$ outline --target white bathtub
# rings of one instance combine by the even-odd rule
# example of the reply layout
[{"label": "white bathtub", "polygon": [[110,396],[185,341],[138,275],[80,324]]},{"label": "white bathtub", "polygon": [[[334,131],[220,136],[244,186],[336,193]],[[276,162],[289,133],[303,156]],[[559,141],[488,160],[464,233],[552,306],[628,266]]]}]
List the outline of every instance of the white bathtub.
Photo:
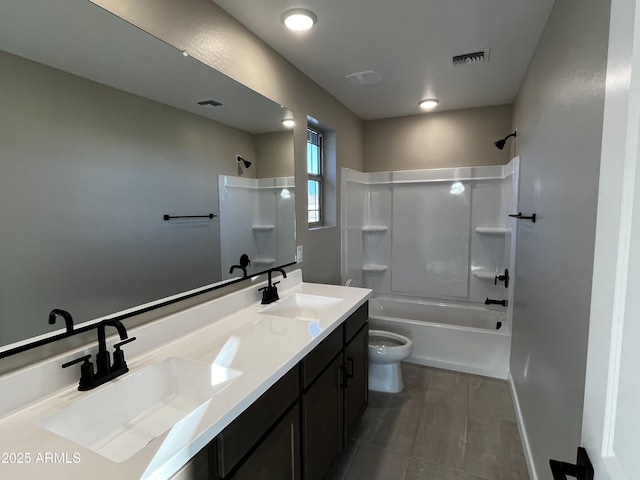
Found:
[{"label": "white bathtub", "polygon": [[413,363],[503,379],[507,379],[509,366],[510,348],[510,332],[503,313],[483,306],[433,302],[395,297],[373,297],[369,301],[370,328],[390,331],[402,334],[413,340],[413,353],[407,360]]}]

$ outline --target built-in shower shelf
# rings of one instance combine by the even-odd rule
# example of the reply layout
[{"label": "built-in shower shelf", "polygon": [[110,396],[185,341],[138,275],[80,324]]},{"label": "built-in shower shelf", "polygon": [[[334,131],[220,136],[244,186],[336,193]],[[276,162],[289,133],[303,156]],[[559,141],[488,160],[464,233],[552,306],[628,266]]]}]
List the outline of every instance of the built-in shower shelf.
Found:
[{"label": "built-in shower shelf", "polygon": [[254,265],[271,265],[276,263],[276,260],[273,258],[254,258],[252,261]]},{"label": "built-in shower shelf", "polygon": [[477,277],[477,278],[489,280],[494,281],[496,276],[500,275],[499,273],[490,271],[475,270],[474,272],[473,270],[473,276]]},{"label": "built-in shower shelf", "polygon": [[251,227],[253,231],[269,231],[274,230],[275,226],[273,225],[260,225],[256,224]]},{"label": "built-in shower shelf", "polygon": [[481,234],[496,235],[504,235],[511,232],[511,229],[507,227],[484,227],[480,226],[475,228],[476,232]]},{"label": "built-in shower shelf", "polygon": [[381,233],[386,232],[388,231],[388,227],[383,225],[366,225],[362,227],[362,231],[365,233]]},{"label": "built-in shower shelf", "polygon": [[362,270],[363,272],[367,272],[382,273],[387,271],[388,267],[387,265],[371,264],[366,264],[362,266]]}]

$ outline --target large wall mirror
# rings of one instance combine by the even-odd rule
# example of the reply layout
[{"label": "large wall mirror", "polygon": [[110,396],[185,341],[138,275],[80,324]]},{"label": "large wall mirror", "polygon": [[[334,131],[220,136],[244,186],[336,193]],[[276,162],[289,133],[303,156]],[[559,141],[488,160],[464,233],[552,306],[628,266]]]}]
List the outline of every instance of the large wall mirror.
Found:
[{"label": "large wall mirror", "polygon": [[0,221],[3,229],[0,245],[0,352],[7,352],[24,342],[61,333],[62,324],[48,325],[48,314],[54,307],[69,311],[79,325],[184,292],[238,280],[243,271],[228,272],[244,252],[252,259],[247,276],[295,261],[293,134],[281,122],[293,113],[85,0],[22,0],[0,3]]}]

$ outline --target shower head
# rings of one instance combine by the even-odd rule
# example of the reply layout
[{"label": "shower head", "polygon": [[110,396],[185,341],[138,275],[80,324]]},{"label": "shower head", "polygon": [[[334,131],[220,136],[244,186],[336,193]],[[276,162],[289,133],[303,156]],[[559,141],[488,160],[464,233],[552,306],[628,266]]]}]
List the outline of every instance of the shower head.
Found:
[{"label": "shower head", "polygon": [[236,155],[236,160],[240,165],[241,161],[245,168],[249,168],[251,165],[253,163],[243,158],[240,154]]},{"label": "shower head", "polygon": [[514,131],[514,132],[508,135],[503,139],[497,140],[499,141],[494,142],[494,144],[499,150],[503,150],[504,147],[506,143],[506,140],[511,137],[517,137],[517,131]]}]

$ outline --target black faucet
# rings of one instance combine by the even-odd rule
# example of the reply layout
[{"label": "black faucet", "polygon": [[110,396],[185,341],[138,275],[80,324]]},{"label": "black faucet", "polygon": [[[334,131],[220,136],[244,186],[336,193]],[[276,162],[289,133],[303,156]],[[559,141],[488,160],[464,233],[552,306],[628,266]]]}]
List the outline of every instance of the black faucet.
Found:
[{"label": "black faucet", "polygon": [[49,314],[48,323],[52,325],[56,323],[57,315],[62,316],[65,322],[66,332],[67,336],[68,335],[72,334],[74,330],[74,326],[72,317],[70,313],[64,310],[55,308]]},{"label": "black faucet", "polygon": [[485,305],[500,305],[504,307],[507,307],[508,303],[508,300],[505,299],[501,300],[490,299],[487,297],[485,301]]},{"label": "black faucet", "polygon": [[283,278],[287,278],[286,272],[281,268],[273,268],[268,271],[268,285],[258,290],[263,292],[262,304],[269,304],[274,302],[279,299],[278,291],[276,286],[279,282],[272,283],[272,276],[273,272],[279,272],[282,274]]},{"label": "black faucet", "polygon": [[240,263],[232,266],[229,271],[229,275],[230,273],[231,275],[236,268],[242,269],[243,273],[243,275],[242,279],[244,279],[248,278],[247,271],[247,266],[250,265],[250,260],[247,254],[242,254],[240,258]]},{"label": "black faucet", "polygon": [[[134,341],[136,337],[129,338],[123,324],[118,320],[112,320],[109,319],[99,322],[97,326],[98,336],[98,352],[96,355],[96,361],[97,367],[94,374],[93,363],[90,361],[91,355],[87,355],[63,364],[61,368],[66,368],[77,363],[82,362],[81,369],[81,375],[78,390],[84,391],[92,389],[102,384],[127,372],[128,369],[121,346]],[[110,354],[106,346],[106,326],[111,326],[117,329],[121,342],[114,344],[113,365],[111,362]]]},{"label": "black faucet", "polygon": [[230,274],[232,274],[235,269],[240,269],[243,271],[243,275],[242,279],[246,279],[247,278],[247,274],[246,267],[242,267],[241,265],[234,265],[230,268],[229,273]]},{"label": "black faucet", "polygon": [[111,363],[110,354],[106,346],[106,326],[112,326],[117,329],[119,335],[121,340],[126,340],[128,337],[125,327],[119,320],[104,320],[98,324],[97,330],[98,334],[98,352],[96,355],[96,375],[99,377],[105,376],[111,373]]}]

